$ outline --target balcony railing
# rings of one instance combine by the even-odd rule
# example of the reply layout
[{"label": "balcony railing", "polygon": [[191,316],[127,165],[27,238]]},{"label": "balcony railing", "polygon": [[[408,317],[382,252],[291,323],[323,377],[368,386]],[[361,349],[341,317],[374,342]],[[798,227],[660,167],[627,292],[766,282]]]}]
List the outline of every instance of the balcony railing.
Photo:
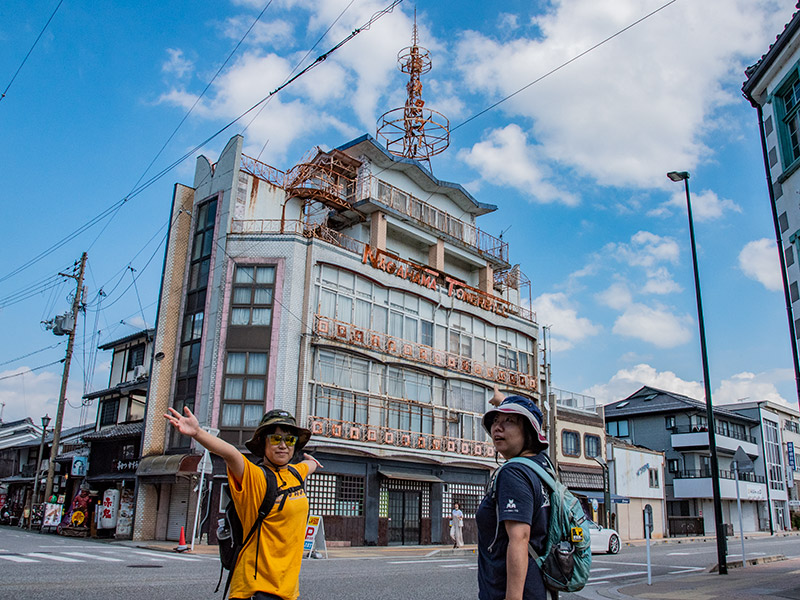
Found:
[{"label": "balcony railing", "polygon": [[[683,470],[673,474],[673,479],[694,479],[711,478],[710,470],[706,469],[700,469],[698,470]],[[758,475],[751,473],[739,473],[738,481],[744,481],[754,483],[760,483],[764,484],[766,481],[764,476]],[[734,471],[720,470],[719,475],[720,479],[736,480]]]},{"label": "balcony railing", "polygon": [[551,386],[550,391],[551,395],[555,396],[556,405],[571,408],[586,412],[596,413],[596,398],[581,394],[563,390]]},{"label": "balcony railing", "polygon": [[276,186],[281,187],[285,186],[286,173],[278,169],[249,156],[242,154],[241,157],[240,169],[260,179],[268,182]]},{"label": "balcony railing", "polygon": [[[725,429],[721,426],[717,425],[715,429],[716,435],[724,436],[729,438],[751,443],[756,444],[756,439],[752,436],[735,433]],[[682,426],[671,428],[671,432],[674,434],[701,433],[709,431],[707,427],[691,426]]]},{"label": "balcony railing", "polygon": [[462,221],[431,205],[371,175],[359,177],[357,184],[357,197],[362,200],[370,199],[412,218],[419,222],[446,234],[481,253],[506,263],[508,262],[508,244],[468,223]]}]

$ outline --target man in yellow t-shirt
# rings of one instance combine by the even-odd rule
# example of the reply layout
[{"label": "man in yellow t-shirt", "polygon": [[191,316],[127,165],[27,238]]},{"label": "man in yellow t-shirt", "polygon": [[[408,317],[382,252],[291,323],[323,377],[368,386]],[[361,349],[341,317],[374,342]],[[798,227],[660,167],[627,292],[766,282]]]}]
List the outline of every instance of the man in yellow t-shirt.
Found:
[{"label": "man in yellow t-shirt", "polygon": [[233,573],[229,599],[280,600],[297,600],[299,593],[299,576],[308,510],[308,500],[302,487],[288,495],[281,495],[280,491],[300,486],[301,482],[292,472],[293,468],[304,481],[320,464],[306,453],[304,460],[289,468],[289,461],[305,446],[311,435],[309,430],[297,426],[294,417],[286,411],[275,409],[265,414],[253,436],[245,445],[255,456],[264,456],[264,470],[247,459],[234,446],[201,429],[198,421],[187,406],[183,416],[172,408],[164,416],[180,433],[190,436],[207,449],[223,458],[227,465],[230,492],[245,533],[249,532],[256,518],[267,487],[267,476],[276,477],[279,496],[257,532],[242,549]]}]

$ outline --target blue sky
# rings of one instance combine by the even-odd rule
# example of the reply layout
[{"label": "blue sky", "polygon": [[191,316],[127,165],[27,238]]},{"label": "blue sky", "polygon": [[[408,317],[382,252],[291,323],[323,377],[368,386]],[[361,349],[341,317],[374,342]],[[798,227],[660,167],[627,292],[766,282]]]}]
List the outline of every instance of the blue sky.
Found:
[{"label": "blue sky", "polygon": [[[266,0],[112,3],[65,0],[0,104],[0,170],[4,200],[0,296],[3,300],[68,268],[85,249],[89,254],[86,320],[81,319],[68,394],[67,425],[94,419],[95,406],[80,408],[81,394],[107,385],[110,355],[92,349],[154,322],[166,227],[174,182],[191,183],[195,156],[201,152],[214,160],[232,134],[245,133],[245,152],[284,170],[317,145],[330,149],[374,129],[379,114],[403,105],[406,81],[395,65],[398,51],[409,45],[415,6],[422,45],[430,49],[434,69],[423,78],[425,105],[446,114],[454,128],[449,149],[432,160],[438,178],[461,183],[481,201],[496,204],[499,210],[478,220],[480,228],[509,242],[511,258],[532,281],[532,305],[542,325],[549,325],[553,386],[595,396],[602,403],[620,399],[645,383],[702,398],[702,373],[683,187],[666,179],[668,170],[690,171],[714,403],[769,399],[796,403],[789,337],[755,114],[740,92],[745,67],[757,61],[791,17],[795,3],[784,0],[577,0],[482,2],[403,2],[273,99],[195,151],[191,151],[281,84],[297,65],[304,66],[390,3],[371,0],[274,0],[158,158],[159,151],[266,4]],[[71,281],[0,308],[0,396],[4,420],[55,413],[61,365],[29,371],[64,357],[65,342],[42,329],[40,322],[68,309]],[[5,88],[58,2],[8,0],[0,5],[0,87]],[[191,157],[131,196],[118,210],[11,277],[5,277],[115,204],[190,151]],[[471,117],[663,6],[660,11],[479,117]]]}]

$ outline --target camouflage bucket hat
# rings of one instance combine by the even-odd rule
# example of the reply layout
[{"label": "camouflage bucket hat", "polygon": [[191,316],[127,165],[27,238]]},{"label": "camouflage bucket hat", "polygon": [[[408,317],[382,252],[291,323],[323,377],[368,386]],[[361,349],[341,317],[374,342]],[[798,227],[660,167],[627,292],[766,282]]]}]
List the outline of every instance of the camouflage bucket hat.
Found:
[{"label": "camouflage bucket hat", "polygon": [[265,447],[265,436],[268,428],[279,426],[284,429],[292,432],[299,437],[294,449],[296,453],[302,450],[309,440],[311,436],[311,430],[299,427],[293,415],[287,411],[280,409],[273,409],[265,414],[262,418],[258,426],[251,439],[245,442],[245,446],[254,456],[261,457],[264,455]]}]

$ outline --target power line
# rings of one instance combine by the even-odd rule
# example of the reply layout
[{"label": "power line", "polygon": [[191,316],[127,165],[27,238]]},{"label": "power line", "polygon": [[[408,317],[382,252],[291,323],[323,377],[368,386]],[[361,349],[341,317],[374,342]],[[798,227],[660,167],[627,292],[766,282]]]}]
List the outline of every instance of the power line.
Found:
[{"label": "power line", "polygon": [[63,341],[57,343],[31,352],[13,359],[8,360],[3,362],[0,362],[0,366],[12,363],[34,355],[47,350],[55,348],[60,345],[64,343]]},{"label": "power line", "polygon": [[515,96],[584,56],[637,25],[679,0],[670,0],[670,1],[598,43],[549,71],[526,85],[470,117],[461,123],[450,129],[451,133],[510,99]]},{"label": "power line", "polygon": [[137,196],[215,138],[262,104],[312,69],[326,60],[330,55],[363,31],[369,30],[374,23],[383,16],[394,11],[392,10],[404,0],[394,0],[389,6],[377,12],[365,23],[361,27],[357,28],[341,41],[296,75],[285,82],[254,105],[190,150],[179,158],[133,190],[126,196],[113,204],[83,225],[31,259],[0,278],[0,283],[28,268],[67,243],[85,231],[116,211],[129,201]]},{"label": "power line", "polygon": [[58,4],[43,27],[36,39],[9,82],[5,89],[0,96],[0,101],[5,98],[8,91],[29,57],[52,20],[63,2],[63,0],[59,0]]},{"label": "power line", "polygon": [[0,381],[20,376],[32,372],[37,371],[56,364],[65,362],[65,359],[61,359],[47,364],[32,368],[22,372],[2,377],[0,377]]}]

